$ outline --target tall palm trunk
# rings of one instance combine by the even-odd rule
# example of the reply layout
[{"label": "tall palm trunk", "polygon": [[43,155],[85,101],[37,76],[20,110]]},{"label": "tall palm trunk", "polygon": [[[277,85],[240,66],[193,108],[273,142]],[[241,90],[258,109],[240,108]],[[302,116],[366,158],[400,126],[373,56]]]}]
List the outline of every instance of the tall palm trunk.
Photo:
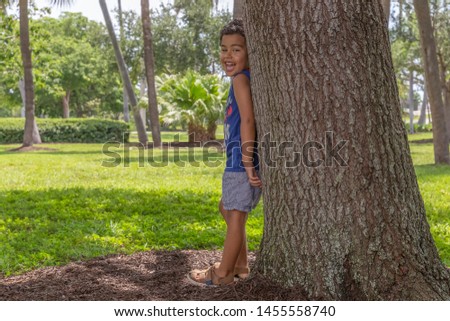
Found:
[{"label": "tall palm trunk", "polygon": [[143,122],[137,105],[137,101],[131,82],[129,75],[123,56],[116,38],[112,23],[107,7],[105,0],[99,0],[99,1],[103,14],[108,32],[112,42],[122,80],[126,87],[128,96],[132,109],[139,141],[142,145],[146,146],[148,141],[144,123]]},{"label": "tall palm trunk", "polygon": [[426,123],[426,117],[428,102],[428,97],[426,89],[426,84],[425,82],[424,89],[423,98],[422,103],[419,120],[418,121],[418,125],[421,126],[425,125]]},{"label": "tall palm trunk", "polygon": [[424,68],[425,72],[425,79],[427,86],[428,96],[431,108],[433,127],[433,136],[435,163],[450,164],[449,145],[449,138],[447,134],[444,105],[442,95],[442,89],[439,71],[436,45],[433,28],[431,22],[430,10],[428,0],[414,0],[414,6],[417,17],[420,35]]},{"label": "tall palm trunk", "polygon": [[33,143],[40,143],[41,141],[35,120],[34,90],[33,76],[32,71],[32,62],[30,46],[29,33],[28,3],[28,0],[19,0],[20,20],[20,36],[22,60],[24,69],[25,105],[25,124],[23,142],[23,147],[28,147],[33,145]]},{"label": "tall palm trunk", "polygon": [[[122,11],[121,0],[118,0],[118,11],[119,19],[120,37],[120,41],[121,49],[124,50],[124,37],[123,18]],[[124,121],[128,123],[130,121],[129,114],[129,104],[128,100],[127,91],[125,86],[123,83],[123,107]]]},{"label": "tall palm trunk", "polygon": [[409,133],[412,134],[414,133],[414,71],[410,69],[409,82],[409,93],[408,98],[409,112],[409,116],[410,120],[409,121],[410,126]]},{"label": "tall palm trunk", "polygon": [[156,91],[154,65],[154,58],[152,42],[151,23],[149,4],[149,0],[141,0],[141,16],[143,29],[144,47],[144,60],[147,84],[148,102],[148,108],[149,112],[151,129],[154,147],[161,147],[161,140],[159,118]]}]

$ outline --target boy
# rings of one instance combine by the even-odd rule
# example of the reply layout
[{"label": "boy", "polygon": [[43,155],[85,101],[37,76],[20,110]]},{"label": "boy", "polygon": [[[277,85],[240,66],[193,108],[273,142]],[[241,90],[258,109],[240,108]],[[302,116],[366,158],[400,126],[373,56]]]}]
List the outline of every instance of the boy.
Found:
[{"label": "boy", "polygon": [[247,246],[245,226],[249,212],[256,206],[261,195],[262,182],[258,176],[258,158],[256,152],[256,131],[250,87],[250,76],[245,35],[242,20],[235,19],[222,29],[220,37],[221,52],[220,56],[221,64],[227,76],[232,77],[232,83],[228,98],[224,124],[227,160],[226,167],[222,180],[222,198],[219,205],[219,209],[227,224],[227,230],[221,262],[213,265],[205,270],[193,270],[188,275],[188,280],[197,285],[209,285],[213,286],[231,284],[236,276],[244,279],[249,273],[247,253]]}]

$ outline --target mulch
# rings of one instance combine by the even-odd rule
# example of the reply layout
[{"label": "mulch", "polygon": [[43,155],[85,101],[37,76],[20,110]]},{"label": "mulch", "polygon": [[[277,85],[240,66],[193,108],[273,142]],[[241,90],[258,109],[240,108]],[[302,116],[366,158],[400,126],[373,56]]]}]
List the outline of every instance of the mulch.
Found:
[{"label": "mulch", "polygon": [[[221,253],[217,251],[206,251],[180,250],[178,251],[153,251],[137,253],[132,255],[117,255],[98,258],[86,261],[74,262],[64,266],[43,268],[16,276],[6,277],[0,277],[0,301],[117,301],[219,301],[257,300],[274,301],[306,300],[300,289],[286,289],[266,280],[262,276],[252,274],[247,280],[237,282],[233,285],[213,288],[198,287],[188,282],[185,275],[192,269],[203,268],[220,260]],[[249,256],[250,267],[255,263],[255,253],[251,252]]]}]

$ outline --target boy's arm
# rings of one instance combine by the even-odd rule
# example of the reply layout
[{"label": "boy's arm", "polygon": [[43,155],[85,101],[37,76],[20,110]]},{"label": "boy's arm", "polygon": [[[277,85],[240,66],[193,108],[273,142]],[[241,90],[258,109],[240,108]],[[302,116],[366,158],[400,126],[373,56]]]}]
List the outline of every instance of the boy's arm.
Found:
[{"label": "boy's arm", "polygon": [[252,99],[249,79],[244,74],[239,74],[233,78],[233,84],[234,92],[240,115],[241,121],[240,130],[241,134],[242,158],[245,169],[251,185],[257,187],[261,187],[262,183],[256,173],[253,163],[253,154],[256,135],[256,130]]}]

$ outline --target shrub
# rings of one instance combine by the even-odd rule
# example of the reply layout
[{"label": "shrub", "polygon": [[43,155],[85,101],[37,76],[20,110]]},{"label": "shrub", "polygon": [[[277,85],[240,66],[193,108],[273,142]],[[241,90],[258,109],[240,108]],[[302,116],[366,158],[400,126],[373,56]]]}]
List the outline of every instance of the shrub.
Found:
[{"label": "shrub", "polygon": [[[98,119],[42,119],[36,118],[37,123],[42,141],[48,143],[101,143],[110,141],[129,142],[129,129],[128,124],[119,121]],[[4,144],[19,143],[23,142],[24,126],[24,118],[0,118],[0,143]]]},{"label": "shrub", "polygon": [[[414,132],[432,132],[432,124],[428,124],[422,125],[414,124]],[[409,133],[410,126],[409,123],[405,123],[405,127],[408,133]]]}]

